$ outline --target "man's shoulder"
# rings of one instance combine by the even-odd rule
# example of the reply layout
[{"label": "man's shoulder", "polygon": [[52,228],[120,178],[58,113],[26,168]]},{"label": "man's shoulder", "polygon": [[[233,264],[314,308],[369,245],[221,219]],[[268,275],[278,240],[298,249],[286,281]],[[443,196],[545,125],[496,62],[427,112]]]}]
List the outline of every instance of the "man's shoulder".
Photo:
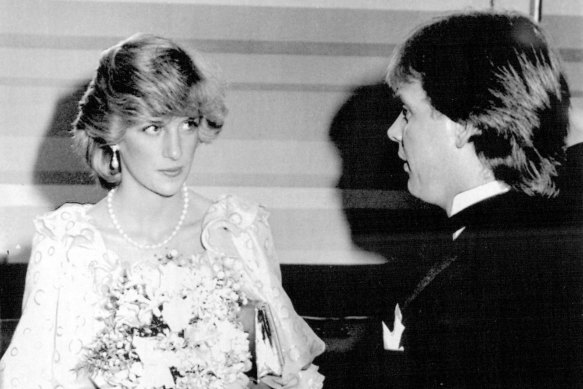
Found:
[{"label": "man's shoulder", "polygon": [[[558,265],[557,261],[559,257],[567,259],[580,254],[582,238],[580,229],[575,228],[572,223],[566,223],[555,210],[552,201],[510,192],[484,201],[472,207],[464,217],[463,224],[466,228],[455,242],[454,251],[465,258],[473,258],[471,267],[481,263],[486,271],[504,269],[508,271],[523,271],[528,268],[537,267],[545,268],[553,263]],[[508,268],[512,263],[514,267]]]},{"label": "man's shoulder", "polygon": [[484,230],[511,229],[537,229],[546,225],[551,226],[557,223],[557,219],[553,207],[553,202],[545,198],[528,195],[514,191],[509,192],[492,197],[482,201],[472,206],[461,212],[458,218],[462,219],[466,225]]}]

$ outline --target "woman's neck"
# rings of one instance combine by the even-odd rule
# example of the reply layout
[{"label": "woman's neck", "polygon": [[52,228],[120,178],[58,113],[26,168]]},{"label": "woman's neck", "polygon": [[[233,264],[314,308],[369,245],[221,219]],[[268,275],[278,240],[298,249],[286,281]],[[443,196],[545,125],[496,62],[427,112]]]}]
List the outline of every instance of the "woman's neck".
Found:
[{"label": "woman's neck", "polygon": [[158,244],[168,238],[172,233],[176,234],[184,221],[188,206],[188,195],[184,189],[171,196],[163,196],[150,191],[136,190],[129,186],[121,186],[108,194],[108,212],[114,228],[131,243],[137,243],[149,246]]}]

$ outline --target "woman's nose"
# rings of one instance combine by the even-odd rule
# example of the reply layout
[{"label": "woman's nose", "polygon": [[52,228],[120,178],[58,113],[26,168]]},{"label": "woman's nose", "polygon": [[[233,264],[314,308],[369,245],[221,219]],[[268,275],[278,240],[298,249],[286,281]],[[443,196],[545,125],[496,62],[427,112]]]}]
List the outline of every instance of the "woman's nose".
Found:
[{"label": "woman's nose", "polygon": [[178,160],[182,155],[182,150],[181,139],[177,128],[168,128],[165,133],[164,146],[164,156],[173,160]]},{"label": "woman's nose", "polygon": [[389,128],[387,132],[387,135],[389,139],[395,142],[401,142],[402,138],[403,116],[402,112]]}]

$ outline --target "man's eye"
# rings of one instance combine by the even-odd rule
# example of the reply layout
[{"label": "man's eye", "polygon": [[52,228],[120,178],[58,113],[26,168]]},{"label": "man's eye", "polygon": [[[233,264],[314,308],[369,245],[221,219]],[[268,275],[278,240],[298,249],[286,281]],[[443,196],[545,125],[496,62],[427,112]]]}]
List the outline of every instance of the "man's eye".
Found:
[{"label": "man's eye", "polygon": [[142,131],[147,134],[152,135],[156,135],[161,132],[161,127],[153,124],[143,128]]},{"label": "man's eye", "polygon": [[401,113],[405,121],[408,122],[409,118],[409,112],[407,108],[402,106]]}]

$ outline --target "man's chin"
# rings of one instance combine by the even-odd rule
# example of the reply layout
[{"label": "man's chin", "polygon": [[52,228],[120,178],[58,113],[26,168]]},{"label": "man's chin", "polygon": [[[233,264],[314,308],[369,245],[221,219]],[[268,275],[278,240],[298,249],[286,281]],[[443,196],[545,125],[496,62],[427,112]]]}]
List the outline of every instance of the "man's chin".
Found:
[{"label": "man's chin", "polygon": [[423,202],[431,204],[435,204],[435,199],[434,199],[427,195],[426,191],[422,191],[420,187],[413,182],[412,181],[410,177],[407,183],[407,189],[410,195]]},{"label": "man's chin", "polygon": [[413,197],[420,198],[417,193],[415,186],[411,181],[411,177],[410,176],[407,182],[407,189],[408,191]]}]

